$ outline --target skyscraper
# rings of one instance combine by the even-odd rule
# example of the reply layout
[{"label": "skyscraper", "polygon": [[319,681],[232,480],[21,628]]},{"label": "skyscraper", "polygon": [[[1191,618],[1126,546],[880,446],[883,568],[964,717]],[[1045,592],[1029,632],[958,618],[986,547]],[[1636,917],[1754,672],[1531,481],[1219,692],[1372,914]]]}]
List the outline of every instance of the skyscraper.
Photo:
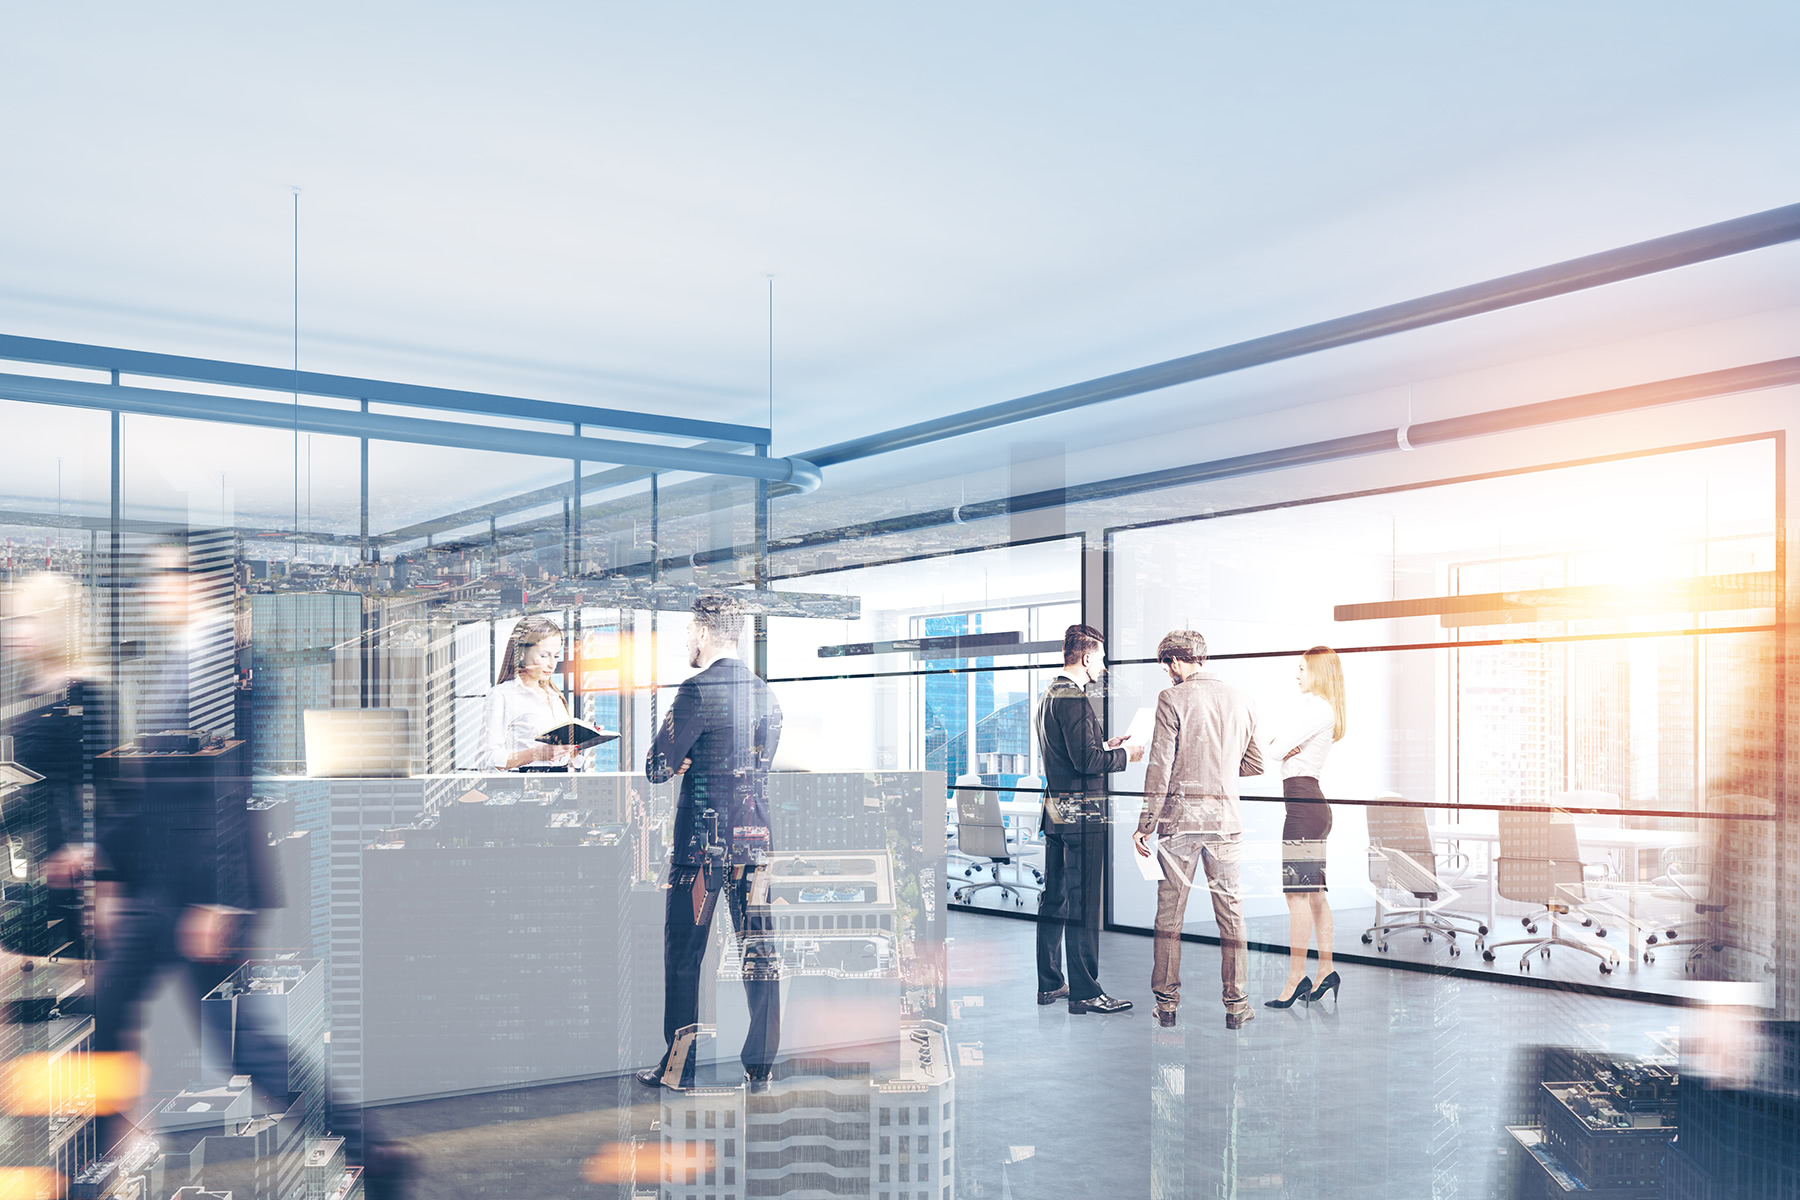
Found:
[{"label": "skyscraper", "polygon": [[255,769],[289,776],[306,772],[301,714],[307,709],[327,708],[341,703],[360,704],[361,654],[333,654],[336,648],[347,645],[355,648],[362,634],[363,599],[358,593],[330,592],[262,592],[249,595],[252,632],[250,664],[252,669]]}]

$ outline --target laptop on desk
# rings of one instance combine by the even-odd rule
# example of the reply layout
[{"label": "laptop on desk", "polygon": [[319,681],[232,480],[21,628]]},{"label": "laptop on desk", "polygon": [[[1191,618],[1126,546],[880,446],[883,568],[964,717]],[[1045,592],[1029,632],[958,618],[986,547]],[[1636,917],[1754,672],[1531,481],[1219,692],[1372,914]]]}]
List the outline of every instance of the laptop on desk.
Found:
[{"label": "laptop on desk", "polygon": [[353,709],[352,708],[305,710],[302,715],[307,774],[316,778],[393,778],[409,776],[412,755],[409,710],[401,708]]}]

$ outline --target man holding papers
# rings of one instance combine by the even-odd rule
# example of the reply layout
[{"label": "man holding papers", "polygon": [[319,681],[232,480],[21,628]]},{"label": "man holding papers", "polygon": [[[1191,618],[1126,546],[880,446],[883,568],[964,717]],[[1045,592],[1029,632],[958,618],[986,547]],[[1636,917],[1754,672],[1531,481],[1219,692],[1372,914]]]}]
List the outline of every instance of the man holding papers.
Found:
[{"label": "man holding papers", "polygon": [[[1103,887],[1107,795],[1104,776],[1142,758],[1143,748],[1122,749],[1123,737],[1107,741],[1084,688],[1105,672],[1103,640],[1097,629],[1077,624],[1064,632],[1064,669],[1050,684],[1037,709],[1036,724],[1047,782],[1042,828],[1046,843],[1044,888],[1041,894],[1037,935],[1038,1003],[1045,1006],[1067,997],[1069,1013],[1114,1013],[1132,1008],[1131,1002],[1106,996],[1098,983],[1098,935]],[[1062,962],[1065,942],[1069,961],[1066,982]]]},{"label": "man holding papers", "polygon": [[1227,1028],[1237,1029],[1253,1017],[1246,992],[1247,960],[1239,883],[1242,829],[1237,778],[1262,774],[1263,763],[1249,703],[1239,691],[1202,668],[1206,653],[1205,639],[1193,630],[1170,632],[1158,646],[1157,657],[1173,684],[1159,694],[1144,787],[1145,805],[1133,842],[1140,856],[1160,858],[1164,876],[1158,884],[1152,980],[1160,1025],[1175,1026],[1180,993],[1181,934],[1188,897],[1198,867],[1204,866],[1220,935],[1222,992]]}]

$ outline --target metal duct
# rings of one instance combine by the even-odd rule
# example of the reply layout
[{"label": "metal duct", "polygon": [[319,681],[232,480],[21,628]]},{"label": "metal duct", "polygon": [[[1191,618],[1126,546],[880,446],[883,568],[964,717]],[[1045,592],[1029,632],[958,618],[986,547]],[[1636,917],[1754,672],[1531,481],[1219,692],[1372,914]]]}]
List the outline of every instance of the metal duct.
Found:
[{"label": "metal duct", "polygon": [[567,434],[501,428],[456,422],[114,385],[0,374],[0,396],[59,405],[418,444],[437,445],[569,460],[612,463],[664,471],[687,471],[745,477],[784,485],[797,493],[818,488],[822,478],[815,465],[795,459],[775,458]]},{"label": "metal duct", "polygon": [[1314,442],[1118,478],[960,506],[961,520],[1001,516],[1059,505],[1093,501],[1290,467],[1460,440],[1704,398],[1800,383],[1800,356],[1676,378]]}]

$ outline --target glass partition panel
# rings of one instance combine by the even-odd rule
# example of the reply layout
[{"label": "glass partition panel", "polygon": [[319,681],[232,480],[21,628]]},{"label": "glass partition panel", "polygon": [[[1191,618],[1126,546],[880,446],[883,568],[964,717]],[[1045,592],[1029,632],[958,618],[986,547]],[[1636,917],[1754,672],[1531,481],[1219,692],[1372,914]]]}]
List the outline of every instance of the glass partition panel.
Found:
[{"label": "glass partition panel", "polygon": [[1149,657],[1163,632],[1178,627],[1202,629],[1215,653],[1296,650],[1317,642],[1341,647],[1602,635],[1771,625],[1777,600],[1775,442],[1759,439],[1174,521],[1113,532],[1111,650],[1117,658]]},{"label": "glass partition panel", "polygon": [[[946,797],[964,780],[968,803],[937,808],[933,840],[945,829],[953,850],[947,873],[932,871],[948,885],[934,900],[1035,913],[1043,850],[1037,827],[1039,804],[1035,780],[1043,768],[1031,720],[1034,704],[1060,662],[1063,630],[1080,621],[1081,541],[1064,538],[808,575],[779,581],[780,590],[852,597],[859,607],[853,619],[773,618],[769,623],[769,676],[785,713],[778,767],[795,770],[921,772]],[[944,841],[937,840],[932,860],[942,863]]]},{"label": "glass partition panel", "polygon": [[[861,682],[848,689],[807,689],[788,717],[786,759],[798,768],[813,762],[944,772],[948,783],[974,773],[988,786],[1006,786],[1037,772],[1037,747],[1029,729],[1032,701],[1048,680],[1044,670],[1059,665],[1062,630],[1080,620],[1079,585],[1081,545],[1078,539],[1059,539],[797,577],[780,582],[781,589],[855,598],[859,615],[843,620],[772,618],[769,624],[769,678],[779,681],[832,678]],[[847,694],[868,698],[845,707]]]},{"label": "glass partition panel", "polygon": [[[1433,828],[1489,828],[1496,809],[1567,809],[1578,826],[1652,839],[1705,814],[1735,811],[1717,798],[1752,791],[1776,735],[1766,698],[1776,691],[1778,578],[1776,455],[1773,439],[1751,440],[1111,531],[1113,655],[1108,718],[1119,731],[1171,681],[1150,658],[1167,629],[1197,628],[1209,642],[1208,671],[1234,686],[1249,705],[1265,742],[1294,721],[1301,652],[1325,644],[1341,652],[1347,732],[1330,750],[1319,779],[1335,820],[1323,852],[1334,905],[1363,906],[1371,847],[1369,804],[1409,803],[1425,811]],[[1283,779],[1273,760],[1261,776],[1242,779],[1244,911],[1273,944],[1285,943]],[[1144,769],[1140,763],[1115,778],[1113,921],[1145,930],[1154,922],[1155,898],[1125,835],[1141,812]],[[1490,915],[1499,874],[1486,841],[1461,855]],[[1212,930],[1210,907],[1200,900],[1187,913],[1189,932]]]}]

